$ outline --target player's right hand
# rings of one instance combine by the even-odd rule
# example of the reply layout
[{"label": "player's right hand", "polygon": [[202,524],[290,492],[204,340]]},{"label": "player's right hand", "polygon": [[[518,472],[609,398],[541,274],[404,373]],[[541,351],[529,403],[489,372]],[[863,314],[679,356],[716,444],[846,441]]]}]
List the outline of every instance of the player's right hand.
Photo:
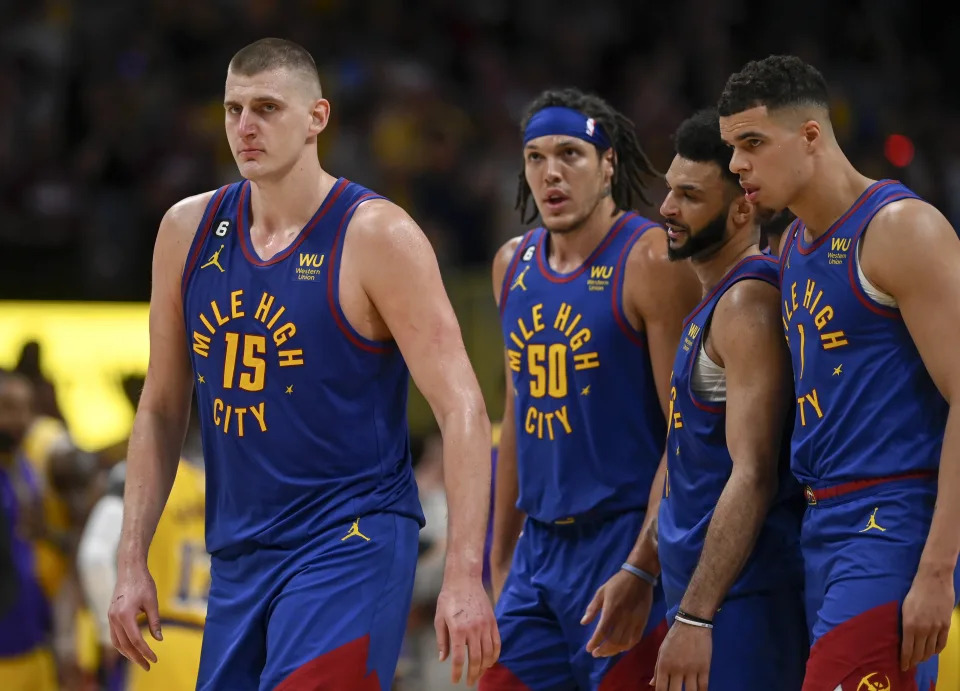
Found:
[{"label": "player's right hand", "polygon": [[119,563],[117,583],[108,613],[112,645],[125,657],[149,672],[150,663],[157,663],[157,658],[142,636],[139,618],[141,614],[145,614],[150,632],[157,641],[162,641],[156,586],[144,562],[140,560],[134,564]]},{"label": "player's right hand", "polygon": [[651,611],[653,599],[653,587],[639,578],[623,570],[619,571],[597,590],[580,623],[587,626],[600,612],[600,619],[592,636],[586,646],[586,651],[596,657],[609,657],[628,650],[635,646],[641,639]]}]

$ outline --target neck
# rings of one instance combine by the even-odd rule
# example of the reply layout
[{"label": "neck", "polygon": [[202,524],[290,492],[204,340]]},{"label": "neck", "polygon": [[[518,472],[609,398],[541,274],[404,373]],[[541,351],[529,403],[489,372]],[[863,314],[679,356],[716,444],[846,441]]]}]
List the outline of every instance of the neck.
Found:
[{"label": "neck", "polygon": [[809,239],[814,240],[821,236],[855,203],[857,199],[874,181],[858,172],[838,147],[832,147],[822,153],[810,182],[789,205],[790,209],[806,226]]},{"label": "neck", "polygon": [[754,231],[747,236],[739,233],[723,244],[719,249],[704,260],[692,259],[692,265],[702,286],[702,293],[705,297],[730,271],[734,266],[747,257],[761,254],[758,243],[755,238],[758,232]]},{"label": "neck", "polygon": [[337,180],[322,169],[315,155],[306,155],[297,160],[292,167],[275,178],[263,179],[251,182],[251,212],[253,223],[261,233],[269,236],[293,227],[300,228],[313,216]]},{"label": "neck", "polygon": [[549,261],[554,270],[561,271],[581,265],[602,241],[613,224],[622,216],[624,212],[615,213],[616,207],[612,198],[608,196],[603,199],[579,227],[567,232],[560,233],[550,232]]}]

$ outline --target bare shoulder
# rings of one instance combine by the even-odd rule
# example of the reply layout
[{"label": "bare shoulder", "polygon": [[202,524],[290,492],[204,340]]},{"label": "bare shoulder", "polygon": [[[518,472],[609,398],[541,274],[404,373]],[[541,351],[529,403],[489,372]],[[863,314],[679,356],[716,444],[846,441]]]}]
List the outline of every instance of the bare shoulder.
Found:
[{"label": "bare shoulder", "polygon": [[915,281],[918,271],[935,272],[941,268],[953,271],[960,256],[960,242],[952,225],[936,207],[920,199],[903,199],[889,204],[880,209],[872,219],[864,236],[860,257],[861,268],[868,279],[880,289],[895,296],[911,281]]},{"label": "bare shoulder", "polygon": [[426,240],[422,231],[409,214],[398,205],[386,199],[379,198],[366,201],[359,205],[349,223],[349,234],[355,241],[360,240],[365,247],[369,244],[377,245],[414,242],[420,239]]},{"label": "bare shoulder", "polygon": [[670,261],[667,250],[668,246],[666,232],[660,225],[649,228],[635,243],[626,260],[623,279],[625,307],[629,313],[632,308],[640,313],[649,313],[674,304],[685,316],[700,301],[700,285],[689,261]]},{"label": "bare shoulder", "polygon": [[216,194],[216,190],[212,190],[182,199],[168,209],[161,220],[156,240],[155,251],[155,265],[159,263],[171,270],[176,267],[176,274],[182,273],[190,247],[194,239],[205,210],[211,199]]},{"label": "bare shoulder", "polygon": [[658,267],[666,267],[671,265],[667,252],[667,241],[666,232],[662,226],[656,225],[647,230],[634,244],[628,256],[625,269],[629,272],[639,271],[643,272]]},{"label": "bare shoulder", "polygon": [[746,279],[739,281],[725,291],[715,307],[710,327],[709,338],[712,349],[719,357],[721,366],[731,355],[752,353],[759,344],[783,344],[783,335],[780,308],[780,295],[778,287],[762,280]]}]

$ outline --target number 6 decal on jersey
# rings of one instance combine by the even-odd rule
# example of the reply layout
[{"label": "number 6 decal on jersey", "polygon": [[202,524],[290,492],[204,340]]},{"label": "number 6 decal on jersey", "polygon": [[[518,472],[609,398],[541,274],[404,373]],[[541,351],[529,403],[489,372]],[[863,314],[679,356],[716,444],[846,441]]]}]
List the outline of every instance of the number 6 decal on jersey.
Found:
[{"label": "number 6 decal on jersey", "polygon": [[215,236],[222,237],[226,236],[229,230],[230,222],[229,220],[222,220],[218,225],[215,231]]}]

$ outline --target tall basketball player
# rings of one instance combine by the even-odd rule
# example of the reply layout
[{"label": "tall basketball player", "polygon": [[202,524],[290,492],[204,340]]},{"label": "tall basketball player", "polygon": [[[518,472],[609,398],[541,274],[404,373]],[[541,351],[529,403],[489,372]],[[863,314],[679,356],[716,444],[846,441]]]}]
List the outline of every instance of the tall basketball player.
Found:
[{"label": "tall basketball player", "polygon": [[206,468],[206,544],[211,556],[211,583],[198,682],[199,689],[389,689],[411,600],[421,513],[411,466],[406,414],[408,370],[431,405],[443,434],[446,485],[450,510],[449,547],[436,621],[441,656],[452,654],[454,680],[460,679],[467,652],[469,683],[497,658],[499,642],[490,604],[481,583],[484,536],[489,497],[490,424],[431,248],[417,225],[397,206],[356,184],[322,170],[315,142],[330,118],[313,58],[300,46],[281,39],[264,39],[239,50],[228,67],[224,101],[227,138],[244,181],[176,203],[162,220],[155,249],[149,367],[130,442],[116,590],[109,617],[115,644],[125,656],[146,668],[157,659],[141,635],[136,615],[145,612],[154,638],[161,636],[156,593],[146,554],[177,469],[192,389],[197,388]]}]

